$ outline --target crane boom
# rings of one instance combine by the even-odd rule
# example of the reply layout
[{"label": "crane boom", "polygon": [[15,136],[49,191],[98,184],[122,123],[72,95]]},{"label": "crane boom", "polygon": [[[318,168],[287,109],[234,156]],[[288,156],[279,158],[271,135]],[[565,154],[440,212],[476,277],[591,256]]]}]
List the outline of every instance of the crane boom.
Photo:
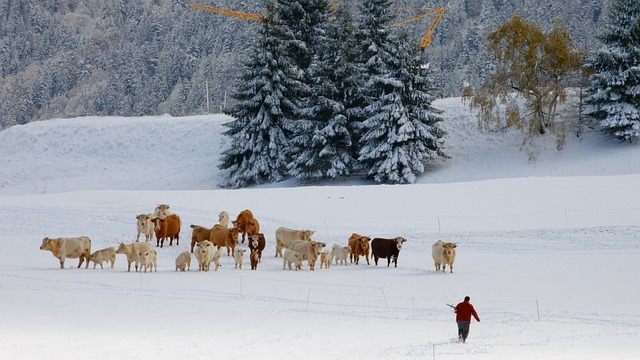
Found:
[{"label": "crane boom", "polygon": [[259,22],[263,22],[264,18],[261,15],[253,13],[248,13],[230,10],[222,9],[206,5],[189,3],[184,5],[188,7],[228,16]]},{"label": "crane boom", "polygon": [[[435,15],[422,39],[418,44],[421,48],[425,48],[429,46],[431,42],[431,37],[444,14],[448,9],[444,7],[440,8],[391,8],[397,10],[422,11],[427,11],[425,13],[403,21],[390,25],[389,28],[391,28],[399,26],[431,16]],[[249,13],[223,9],[201,4],[187,3],[185,6],[210,12],[257,22],[263,22],[264,18],[262,15],[254,13]],[[332,2],[330,4],[334,9],[338,6],[350,6],[350,5]]]}]

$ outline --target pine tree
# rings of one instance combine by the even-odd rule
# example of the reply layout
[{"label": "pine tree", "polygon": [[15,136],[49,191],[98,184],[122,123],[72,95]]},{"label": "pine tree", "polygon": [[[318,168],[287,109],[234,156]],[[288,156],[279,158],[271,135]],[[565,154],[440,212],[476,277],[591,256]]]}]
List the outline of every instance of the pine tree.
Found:
[{"label": "pine tree", "polygon": [[370,82],[372,88],[376,89],[381,95],[365,109],[369,116],[363,124],[364,133],[361,140],[362,144],[360,160],[368,170],[368,176],[381,183],[414,183],[418,175],[422,174],[428,161],[446,156],[440,148],[440,138],[446,133],[436,125],[442,119],[436,116],[437,111],[430,106],[434,96],[429,94],[429,84],[423,59],[414,44],[410,44],[407,35],[381,44],[379,55],[380,73],[373,76]]},{"label": "pine tree", "polygon": [[[345,8],[337,8],[324,23],[328,25],[325,31],[327,35],[317,37],[318,52],[309,69],[310,79],[314,79],[310,87],[310,96],[305,98],[305,106],[300,113],[300,119],[294,123],[295,133],[291,143],[292,161],[289,167],[291,175],[303,180],[332,179],[338,176],[348,176],[356,166],[357,162],[353,155],[353,145],[344,103],[346,97],[343,87],[351,73],[348,53],[352,38],[350,18]],[[324,11],[328,13],[328,5]]]},{"label": "pine tree", "polygon": [[262,24],[260,44],[251,55],[234,95],[238,102],[228,113],[235,119],[225,124],[229,129],[223,134],[231,138],[231,145],[222,155],[220,169],[228,170],[227,177],[222,183],[223,187],[236,188],[268,182],[282,181],[286,176],[286,167],[289,162],[286,151],[291,133],[291,123],[297,114],[300,104],[295,100],[302,87],[294,66],[285,61],[281,41],[284,29],[274,16],[275,8],[272,2],[268,0],[265,20]]},{"label": "pine tree", "polygon": [[637,141],[640,137],[640,2],[636,0],[616,0],[610,11],[607,32],[600,38],[604,45],[587,60],[586,67],[592,69],[595,73],[591,78],[590,95],[586,102],[591,106],[585,113],[598,119],[603,131],[621,140]]}]

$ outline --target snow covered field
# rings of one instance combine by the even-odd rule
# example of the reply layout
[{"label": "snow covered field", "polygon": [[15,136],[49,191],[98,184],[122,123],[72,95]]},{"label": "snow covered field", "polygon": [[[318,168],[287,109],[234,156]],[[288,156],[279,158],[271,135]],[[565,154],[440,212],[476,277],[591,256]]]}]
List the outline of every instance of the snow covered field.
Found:
[{"label": "snow covered field", "polygon": [[[640,333],[640,240],[640,150],[636,145],[620,144],[593,131],[580,138],[572,137],[563,153],[541,140],[538,162],[531,164],[518,148],[519,134],[479,134],[474,119],[456,98],[437,101],[435,106],[445,110],[446,150],[453,158],[421,177],[419,185],[381,186],[355,180],[297,188],[293,181],[243,190],[218,189],[217,158],[226,141],[219,135],[225,116],[118,118],[82,118],[33,123],[0,131],[0,270],[0,351],[2,359],[248,359],[640,359]],[[43,237],[89,235],[94,250],[136,240],[135,214],[152,211],[157,203],[168,203],[183,220],[180,245],[159,249],[158,273],[127,273],[125,256],[119,254],[114,269],[76,269],[77,259],[68,259],[65,271],[51,254],[38,249]],[[175,273],[174,258],[189,247],[191,224],[211,226],[222,209],[234,216],[248,207],[259,220],[269,243],[258,270],[234,269],[232,260],[224,255],[220,271]],[[280,226],[317,229],[315,238],[329,244],[344,244],[353,231],[375,237],[407,237],[395,269],[384,262],[298,271],[283,271],[281,259],[275,257],[274,231]],[[454,313],[445,304],[459,302],[469,294],[482,322],[473,322],[467,344],[457,343]],[[430,246],[439,239],[459,244],[454,273],[435,273]]]}]

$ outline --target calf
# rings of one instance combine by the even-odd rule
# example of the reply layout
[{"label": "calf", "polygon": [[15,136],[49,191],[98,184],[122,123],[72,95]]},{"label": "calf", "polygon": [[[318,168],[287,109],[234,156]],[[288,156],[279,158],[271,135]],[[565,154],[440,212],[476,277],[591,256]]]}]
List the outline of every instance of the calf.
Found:
[{"label": "calf", "polygon": [[346,267],[348,258],[351,252],[351,248],[348,246],[341,246],[337,244],[334,244],[332,248],[331,253],[332,259],[335,259],[335,263],[337,266],[340,260],[340,264],[345,265]]},{"label": "calf", "polygon": [[296,271],[301,269],[302,263],[302,254],[301,254],[289,249],[286,249],[282,257],[283,259],[283,269],[284,271],[288,265],[289,270],[293,270],[292,269],[291,265],[293,264],[295,267]]},{"label": "calf", "polygon": [[325,250],[327,251],[323,251],[320,256],[320,268],[321,270],[323,266],[323,264],[326,269],[330,268],[331,263],[332,261],[331,250]]},{"label": "calf", "polygon": [[253,249],[255,250],[251,250],[250,257],[251,270],[256,270],[258,265],[260,261],[260,257],[257,249]]},{"label": "calf", "polygon": [[90,259],[94,264],[94,270],[97,264],[101,264],[100,265],[103,270],[103,262],[111,262],[111,267],[113,270],[116,257],[116,250],[114,247],[111,247],[96,251],[90,255]]},{"label": "calf", "polygon": [[453,243],[444,243],[441,239],[432,245],[432,255],[436,271],[439,271],[442,265],[442,271],[445,272],[446,265],[450,265],[449,266],[451,274],[453,271],[453,265],[455,260],[457,244]]},{"label": "calf", "polygon": [[140,260],[141,264],[140,271],[141,273],[143,269],[146,274],[148,268],[150,273],[154,271],[157,272],[157,254],[154,248],[144,251],[139,253]]},{"label": "calf", "polygon": [[246,250],[244,249],[235,249],[234,255],[235,267],[236,268],[242,269],[242,264],[244,256],[244,254]]},{"label": "calf", "polygon": [[397,262],[400,251],[405,241],[407,240],[402,237],[397,237],[393,239],[389,239],[375,238],[371,241],[371,250],[376,266],[378,263],[378,258],[386,258],[388,261],[388,267],[393,259],[396,268],[397,266]]},{"label": "calf", "polygon": [[191,255],[189,251],[182,251],[184,252],[180,253],[175,262],[176,266],[176,271],[181,270],[179,271],[185,272],[186,269],[186,271],[190,271],[191,258]]},{"label": "calf", "polygon": [[127,272],[130,272],[131,264],[135,262],[135,271],[138,272],[139,264],[140,260],[139,253],[146,251],[153,250],[152,242],[148,241],[142,242],[136,242],[128,244],[122,243],[121,242],[115,254],[125,254],[127,258],[128,264]]},{"label": "calf", "polygon": [[46,237],[44,238],[40,247],[41,250],[50,250],[54,257],[58,258],[60,263],[60,268],[64,269],[64,263],[66,258],[79,258],[79,263],[77,267],[79,268],[85,260],[86,262],[86,268],[88,268],[91,254],[91,240],[86,236],[79,236],[81,237],[69,238],[57,238],[53,239]]}]

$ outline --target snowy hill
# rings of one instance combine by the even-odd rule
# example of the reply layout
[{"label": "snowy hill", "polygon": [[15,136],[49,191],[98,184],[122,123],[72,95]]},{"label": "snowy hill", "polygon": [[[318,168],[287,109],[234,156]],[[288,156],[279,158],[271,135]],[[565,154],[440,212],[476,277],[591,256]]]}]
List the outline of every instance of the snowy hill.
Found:
[{"label": "snowy hill", "polygon": [[[47,193],[81,190],[113,189],[122,190],[201,190],[216,189],[220,179],[218,160],[221,151],[226,145],[227,138],[219,134],[224,130],[221,124],[230,119],[222,114],[211,116],[175,117],[109,118],[91,117],[38,122],[10,128],[0,133],[0,194]],[[521,140],[519,133],[480,133],[476,125],[476,119],[457,97],[436,101],[434,106],[445,111],[443,126],[449,133],[445,138],[445,151],[452,157],[420,177],[419,184],[444,183],[533,176],[572,176],[637,174],[640,168],[640,147],[605,138],[602,134],[592,131],[580,138],[571,137],[565,150],[558,152],[550,139],[540,140],[538,145],[539,159],[534,163],[528,163],[526,153],[518,150]],[[267,187],[286,187],[295,185],[294,180],[278,184],[272,184]]]},{"label": "snowy hill", "polygon": [[[527,163],[527,154],[517,151],[520,135],[512,133],[480,134],[470,113],[457,99],[442,99],[434,105],[445,111],[446,151],[453,157],[425,174],[416,185],[373,185],[359,181],[297,187],[294,181],[254,188],[234,190],[219,189],[218,156],[227,144],[220,134],[225,116],[118,118],[84,118],[44,121],[0,131],[0,275],[0,350],[6,359],[115,359],[205,358],[330,359],[637,359],[640,352],[638,265],[640,261],[640,155],[638,147],[606,139],[596,132],[570,138],[563,153],[541,140],[537,163]],[[118,255],[114,269],[76,269],[77,259],[67,259],[64,271],[52,254],[38,249],[44,237],[90,236],[93,251],[136,240],[135,214],[152,211],[157,203],[167,203],[183,219],[179,245],[157,248],[159,271],[150,274],[127,272],[124,255]],[[243,269],[235,269],[233,260],[224,254],[219,272],[198,272],[195,257],[188,273],[175,272],[174,259],[190,247],[190,224],[213,225],[222,209],[234,216],[247,207],[255,214],[268,241],[259,270],[251,271],[246,257]],[[376,237],[406,237],[397,267],[387,267],[386,261],[332,266],[328,269],[285,271],[275,253],[275,230],[280,227],[316,229],[314,240],[343,245],[353,232]],[[469,294],[482,322],[473,322],[468,343],[457,343],[454,314],[445,304],[458,302]],[[439,239],[458,243],[454,273],[436,273],[431,256],[431,245]]]}]

